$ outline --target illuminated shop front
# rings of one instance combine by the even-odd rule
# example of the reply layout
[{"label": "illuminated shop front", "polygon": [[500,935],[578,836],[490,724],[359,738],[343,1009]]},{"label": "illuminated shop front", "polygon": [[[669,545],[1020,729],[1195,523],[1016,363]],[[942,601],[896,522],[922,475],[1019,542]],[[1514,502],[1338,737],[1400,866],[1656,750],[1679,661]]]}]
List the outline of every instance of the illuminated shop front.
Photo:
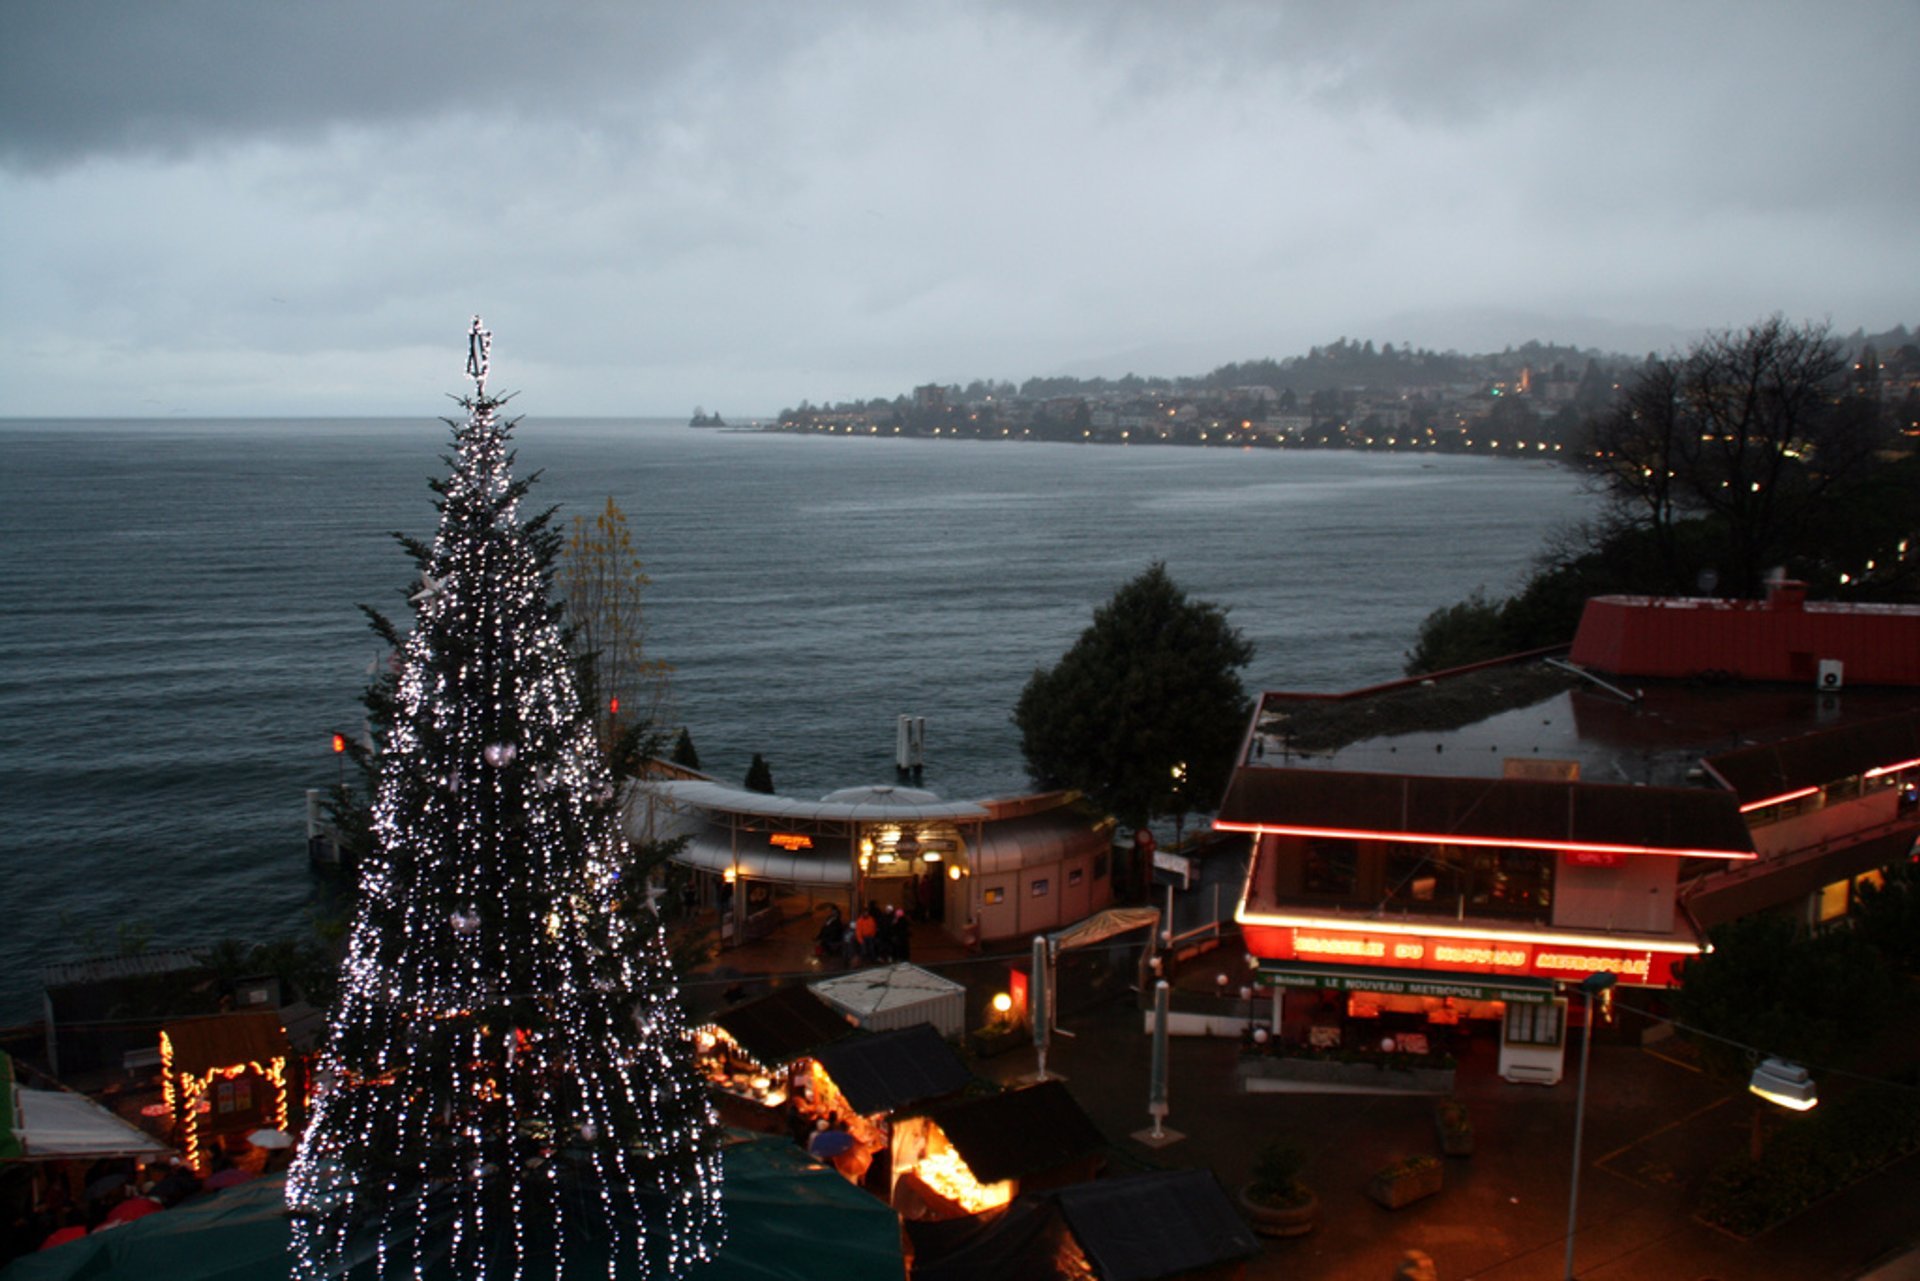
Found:
[{"label": "illuminated shop front", "polygon": [[[1687,959],[1705,951],[1707,927],[1761,910],[1831,919],[1920,833],[1920,697],[1911,686],[1821,687],[1811,664],[1805,686],[1745,681],[1742,671],[1715,671],[1713,681],[1660,679],[1662,672],[1591,672],[1547,656],[1530,655],[1340,696],[1267,694],[1257,707],[1215,826],[1254,839],[1238,919],[1265,986],[1312,995],[1323,1024],[1308,1031],[1324,1041],[1418,1043],[1461,1019],[1499,1019],[1503,1034],[1502,1070],[1513,1079],[1557,1081],[1569,1017],[1584,1017],[1583,1001],[1568,1009],[1564,993],[1592,973],[1614,973],[1623,988],[1665,989],[1679,982]],[[1763,630],[1783,626],[1777,610],[1659,609],[1636,602],[1600,612],[1612,637],[1594,653],[1669,653],[1668,641],[1642,646],[1632,629],[1685,627],[1690,619],[1720,630],[1744,616]],[[1363,1020],[1393,1017],[1399,1036],[1370,1032]],[[1755,648],[1716,649],[1724,668]],[[1754,658],[1769,673],[1788,661]]]}]

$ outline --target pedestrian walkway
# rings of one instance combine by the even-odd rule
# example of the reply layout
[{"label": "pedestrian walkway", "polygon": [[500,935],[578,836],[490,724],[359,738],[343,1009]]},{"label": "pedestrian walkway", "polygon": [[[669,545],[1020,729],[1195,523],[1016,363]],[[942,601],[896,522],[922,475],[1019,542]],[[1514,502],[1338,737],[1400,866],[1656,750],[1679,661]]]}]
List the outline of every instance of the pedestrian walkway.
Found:
[{"label": "pedestrian walkway", "polygon": [[[1396,1211],[1377,1206],[1363,1191],[1372,1173],[1400,1157],[1438,1153],[1431,1096],[1244,1094],[1237,1086],[1238,1039],[1175,1038],[1169,1048],[1170,1127],[1186,1137],[1156,1151],[1129,1137],[1147,1126],[1151,1044],[1139,1008],[1119,1002],[1066,1022],[1046,1061],[1111,1140],[1113,1170],[1165,1167],[1210,1168],[1231,1193],[1248,1179],[1255,1151],[1272,1136],[1297,1144],[1307,1155],[1306,1179],[1320,1196],[1321,1222],[1306,1238],[1270,1241],[1248,1268],[1248,1278],[1387,1280],[1408,1248],[1431,1254],[1443,1281],[1560,1281],[1565,1258],[1575,1092],[1571,1079],[1556,1088],[1508,1084],[1496,1074],[1497,1046],[1485,1030],[1466,1038],[1455,1093],[1468,1107],[1477,1136],[1472,1157],[1444,1159],[1446,1184],[1439,1194]],[[1751,1123],[1751,1097],[1635,1046],[1602,1042],[1592,1052],[1576,1245],[1576,1274],[1588,1281],[1920,1281],[1920,1213],[1920,1156],[1907,1158],[1752,1241],[1740,1241],[1689,1216],[1696,1189],[1722,1153],[1739,1150]],[[756,993],[778,976],[798,980],[838,971],[811,955],[816,919],[791,919],[771,937],[721,952],[688,978],[696,1000],[733,988]],[[968,985],[974,1022],[1020,952],[977,957],[928,926],[916,930],[911,960]],[[973,1063],[977,1073],[1013,1086],[1033,1078],[1037,1056],[1024,1047]],[[1201,958],[1175,979],[1181,986],[1210,991],[1221,960]]]}]

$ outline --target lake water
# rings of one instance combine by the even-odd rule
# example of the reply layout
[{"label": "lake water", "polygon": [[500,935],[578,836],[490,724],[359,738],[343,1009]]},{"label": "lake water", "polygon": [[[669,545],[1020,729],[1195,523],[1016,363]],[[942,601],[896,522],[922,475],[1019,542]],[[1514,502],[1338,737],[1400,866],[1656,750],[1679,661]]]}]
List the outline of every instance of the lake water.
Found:
[{"label": "lake water", "polygon": [[[1054,662],[1113,590],[1158,557],[1188,594],[1221,603],[1257,648],[1247,687],[1336,690],[1395,678],[1421,618],[1481,586],[1502,593],[1518,582],[1548,531],[1593,509],[1575,476],[1552,465],[1475,458],[809,437],[689,429],[678,422],[525,419],[516,433],[521,469],[545,472],[525,510],[556,504],[590,518],[610,495],[622,506],[653,582],[645,605],[652,653],[674,665],[674,705],[710,772],[737,783],[754,751],[766,755],[779,791],[802,796],[891,778],[895,717],[906,711],[928,719],[926,786],[954,799],[1018,792],[1027,786],[1009,710],[1033,668]],[[357,695],[380,648],[354,607],[364,601],[403,618],[411,565],[387,531],[430,537],[436,517],[425,481],[446,471],[447,427],[422,420],[0,422],[0,833],[8,922],[0,937],[0,1023],[36,1017],[39,967],[116,950],[122,929],[150,934],[154,947],[268,937],[304,928],[312,892],[304,852],[303,789],[333,782],[332,731],[359,732]]]}]

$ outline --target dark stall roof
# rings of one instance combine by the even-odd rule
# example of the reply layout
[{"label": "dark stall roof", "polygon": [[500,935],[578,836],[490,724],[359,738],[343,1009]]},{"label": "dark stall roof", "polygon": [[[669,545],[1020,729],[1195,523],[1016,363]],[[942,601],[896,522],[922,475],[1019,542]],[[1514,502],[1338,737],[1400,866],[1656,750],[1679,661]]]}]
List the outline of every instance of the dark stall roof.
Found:
[{"label": "dark stall roof", "polygon": [[1017,1090],[964,1101],[929,1111],[929,1115],[960,1154],[976,1179],[984,1183],[1024,1177],[1050,1170],[1086,1156],[1103,1147],[1106,1140],[1060,1081],[1050,1081]]},{"label": "dark stall roof", "polygon": [[1737,793],[1742,803],[1758,802],[1806,787],[1814,787],[1887,767],[1911,764],[1920,759],[1920,713],[1908,713],[1848,725],[1712,756],[1706,762],[1710,770]]},{"label": "dark stall roof", "polygon": [[1210,1169],[1161,1171],[1078,1184],[1059,1190],[1054,1195],[1071,1230],[1104,1281],[1156,1281],[1257,1254],[1261,1248]]},{"label": "dark stall roof", "polygon": [[998,1281],[1059,1281],[1069,1231],[1056,1203],[1043,1197],[1021,1197],[1008,1205],[977,1215],[945,1220],[903,1220],[902,1227],[912,1247],[914,1281],[977,1281],[986,1276]]},{"label": "dark stall roof", "polygon": [[1717,857],[1754,858],[1748,831],[1731,796],[1717,789],[1648,787],[1510,778],[1480,778],[1256,767],[1237,770],[1214,825],[1223,830],[1294,831],[1315,834],[1526,845],[1544,848],[1590,848]]},{"label": "dark stall roof", "polygon": [[182,1019],[167,1023],[162,1030],[172,1045],[172,1071],[200,1075],[214,1069],[249,1063],[265,1064],[272,1059],[288,1057],[292,1053],[277,1011],[254,1011]]},{"label": "dark stall roof", "polygon": [[951,1094],[965,1087],[973,1075],[932,1024],[918,1024],[906,1028],[847,1038],[819,1049],[814,1058],[855,1110],[864,1115],[884,1113]]},{"label": "dark stall roof", "polygon": [[795,984],[777,989],[763,997],[742,1004],[716,1017],[713,1021],[758,1062],[772,1069],[806,1056],[854,1031],[844,1016],[822,1001],[805,984]]}]

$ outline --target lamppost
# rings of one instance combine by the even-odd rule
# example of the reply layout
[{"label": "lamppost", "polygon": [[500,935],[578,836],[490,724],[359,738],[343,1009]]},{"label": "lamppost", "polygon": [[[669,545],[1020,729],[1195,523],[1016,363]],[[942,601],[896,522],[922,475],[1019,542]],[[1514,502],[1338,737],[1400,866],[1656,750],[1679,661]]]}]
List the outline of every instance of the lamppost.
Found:
[{"label": "lamppost", "polygon": [[1574,1258],[1587,1075],[1593,1029],[1594,998],[1616,985],[1617,975],[1604,971],[1591,974],[1579,983],[1578,988],[1585,998],[1585,1023],[1578,1080],[1570,1194],[1564,1273],[1564,1281],[1575,1281]]},{"label": "lamppost", "polygon": [[[1176,836],[1174,850],[1176,859],[1185,857],[1182,853],[1184,816],[1184,800],[1182,789],[1186,775],[1186,767],[1184,761],[1175,763],[1171,768],[1172,792],[1175,802]],[[1166,903],[1166,913],[1163,931],[1165,951],[1171,953],[1173,947],[1174,929],[1174,887],[1170,871],[1167,884]]]}]

